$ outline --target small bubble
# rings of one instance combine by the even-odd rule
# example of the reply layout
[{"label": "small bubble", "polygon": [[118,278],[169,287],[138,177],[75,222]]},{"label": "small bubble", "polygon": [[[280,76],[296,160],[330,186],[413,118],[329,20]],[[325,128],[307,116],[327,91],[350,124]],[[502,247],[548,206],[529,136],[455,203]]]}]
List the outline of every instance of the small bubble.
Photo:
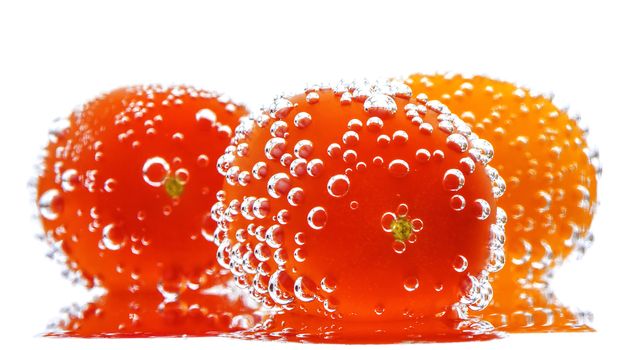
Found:
[{"label": "small bubble", "polygon": [[63,199],[60,193],[57,189],[51,189],[42,194],[38,202],[39,212],[41,216],[48,220],[56,220],[62,212],[63,208]]},{"label": "small bubble", "polygon": [[207,167],[209,164],[209,157],[204,154],[202,154],[198,156],[196,163],[199,167]]},{"label": "small bubble", "polygon": [[284,154],[286,143],[285,139],[279,137],[275,137],[268,140],[266,144],[264,149],[266,157],[271,160],[278,159]]},{"label": "small bubble", "polygon": [[446,172],[443,178],[443,185],[446,190],[452,191],[456,191],[460,190],[463,186],[465,181],[465,177],[461,171],[457,169],[450,169],[446,171]]},{"label": "small bubble", "polygon": [[342,137],[342,141],[345,145],[349,146],[353,146],[357,144],[359,141],[359,135],[356,131],[349,130],[344,133]]},{"label": "small bubble", "polygon": [[308,278],[304,276],[300,276],[295,280],[294,287],[294,293],[296,297],[300,300],[304,302],[310,302],[314,300],[316,296],[315,292],[317,288],[312,281]]},{"label": "small bubble", "polygon": [[315,207],[310,210],[307,216],[307,221],[310,227],[316,230],[320,230],[324,228],[326,224],[327,220],[327,215],[326,210],[322,207]]},{"label": "small bubble", "polygon": [[377,305],[376,307],[375,305],[374,311],[376,315],[380,316],[384,313],[385,309],[383,305]]},{"label": "small bubble", "polygon": [[312,119],[311,115],[305,112],[300,112],[295,116],[294,121],[294,125],[299,128],[302,129],[307,127],[311,124],[312,120]]},{"label": "small bubble", "polygon": [[102,239],[101,241],[106,248],[110,250],[119,250],[124,244],[124,236],[120,230],[120,229],[115,226],[116,225],[112,223],[105,226],[102,231]]},{"label": "small bubble", "polygon": [[281,120],[277,120],[279,121],[276,121],[271,125],[270,132],[273,137],[282,138],[286,137],[288,130],[288,124]]},{"label": "small bubble", "polygon": [[431,156],[430,152],[427,150],[422,148],[417,150],[415,155],[415,159],[420,163],[426,163],[429,159],[430,161]]},{"label": "small bubble", "polygon": [[350,186],[350,182],[349,178],[345,175],[336,175],[330,178],[327,184],[327,189],[330,195],[336,198],[343,197],[348,193]]},{"label": "small bubble", "polygon": [[450,199],[450,206],[453,210],[458,211],[460,211],[464,209],[466,204],[466,201],[464,197],[460,195],[453,195]]},{"label": "small bubble", "polygon": [[170,167],[168,163],[164,158],[158,157],[152,157],[145,162],[142,169],[144,181],[148,184],[154,187],[160,187],[163,183],[168,175],[170,170]]},{"label": "small bubble", "polygon": [[351,201],[350,203],[350,207],[352,210],[356,210],[359,206],[359,202],[355,201]]},{"label": "small bubble", "polygon": [[420,219],[416,218],[412,220],[411,219],[411,223],[412,231],[415,233],[419,232],[423,229],[424,225],[423,221]]},{"label": "small bubble", "polygon": [[460,255],[459,255],[454,259],[453,266],[454,270],[458,272],[463,272],[467,269],[468,265],[468,261],[467,260],[464,256]]},{"label": "small bubble", "polygon": [[258,180],[259,180],[265,177],[267,173],[267,166],[265,162],[258,162],[253,166],[252,171],[253,177]]},{"label": "small bubble", "polygon": [[290,180],[287,174],[283,173],[277,173],[270,178],[268,182],[267,189],[269,194],[274,198],[279,198],[283,195],[289,192],[291,187]]},{"label": "small bubble", "polygon": [[320,159],[314,159],[310,161],[309,160],[307,167],[307,173],[311,176],[315,177],[320,175],[324,169],[324,165],[322,160]]},{"label": "small bubble", "polygon": [[465,136],[457,133],[456,133],[449,135],[446,142],[448,147],[458,152],[464,152],[469,149],[468,148],[468,141]]},{"label": "small bubble", "polygon": [[215,124],[217,120],[217,116],[216,115],[212,110],[204,108],[206,109],[204,109],[199,110],[196,114],[196,119],[198,122],[203,121],[207,121],[211,123],[209,124]]},{"label": "small bubble", "polygon": [[374,116],[372,117],[371,117],[367,120],[366,125],[369,130],[373,132],[378,132],[383,128],[384,124],[381,118]]},{"label": "small bubble", "polygon": [[408,134],[403,130],[399,130],[394,132],[392,137],[393,143],[397,145],[401,145],[405,144],[408,140]]},{"label": "small bubble", "polygon": [[62,190],[66,192],[70,192],[76,189],[76,188],[80,183],[80,179],[77,170],[73,169],[68,169],[66,170],[65,170],[61,177],[61,184]]},{"label": "small bubble", "polygon": [[391,175],[398,178],[405,177],[409,172],[410,168],[407,162],[403,160],[399,159],[394,159],[396,160],[391,161],[388,166],[388,169]]},{"label": "small bubble", "polygon": [[410,278],[405,279],[403,285],[405,290],[409,292],[415,291],[419,286],[419,282],[417,278],[413,277],[408,277]]},{"label": "small bubble", "polygon": [[323,277],[320,283],[321,289],[328,293],[332,293],[334,292],[336,288],[336,284],[334,280],[332,278],[328,277]]},{"label": "small bubble", "polygon": [[367,98],[364,103],[364,108],[366,112],[380,116],[391,116],[395,114],[397,110],[397,106],[393,98],[387,95],[378,93],[374,93]]},{"label": "small bubble", "polygon": [[480,220],[484,220],[488,218],[491,212],[491,209],[489,204],[486,200],[482,199],[476,199],[474,202],[473,210],[476,217]]},{"label": "small bubble", "polygon": [[395,240],[392,245],[392,247],[395,253],[400,254],[402,254],[406,249],[406,244],[402,241]]},{"label": "small bubble", "polygon": [[298,187],[295,187],[290,190],[287,196],[287,199],[289,203],[293,206],[298,206],[302,203],[304,196],[304,190]]},{"label": "small bubble", "polygon": [[294,154],[299,158],[308,158],[311,154],[313,150],[313,145],[311,141],[307,140],[301,140],[295,145],[294,150]]},{"label": "small bubble", "polygon": [[117,183],[116,179],[110,178],[104,182],[104,187],[103,185],[104,191],[105,191],[109,193],[114,191],[116,187]]}]

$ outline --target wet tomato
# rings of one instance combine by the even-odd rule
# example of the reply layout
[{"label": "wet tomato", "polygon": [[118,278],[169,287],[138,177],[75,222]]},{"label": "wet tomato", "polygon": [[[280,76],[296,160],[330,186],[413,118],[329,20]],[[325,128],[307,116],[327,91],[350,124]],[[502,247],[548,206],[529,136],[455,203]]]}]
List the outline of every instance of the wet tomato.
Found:
[{"label": "wet tomato", "polygon": [[244,108],[217,94],[186,87],[135,86],[115,90],[91,101],[65,119],[60,119],[52,131],[37,182],[38,209],[47,240],[53,249],[53,255],[67,263],[69,273],[75,280],[83,280],[90,286],[97,284],[113,290],[159,290],[163,293],[179,293],[188,287],[194,289],[227,279],[216,265],[212,237],[216,226],[209,214],[212,199],[224,180],[215,170],[215,161],[223,152],[239,119],[245,112]]},{"label": "wet tomato", "polygon": [[411,88],[403,84],[363,83],[311,86],[302,94],[277,97],[270,108],[252,116],[238,127],[230,145],[216,165],[227,181],[212,210],[219,228],[214,239],[218,246],[218,262],[233,273],[236,283],[264,305],[285,310],[285,317],[318,317],[319,323],[340,320],[371,322],[407,320],[424,317],[456,317],[467,308],[482,309],[492,297],[487,275],[502,266],[505,214],[494,202],[504,192],[504,183],[496,170],[487,164],[493,156],[493,147],[473,133],[469,127],[440,103],[412,98]]},{"label": "wet tomato", "polygon": [[597,152],[590,149],[586,140],[587,132],[579,125],[579,119],[553,104],[552,97],[535,93],[511,83],[479,76],[469,77],[458,75],[428,75],[414,74],[406,80],[415,93],[445,103],[478,133],[495,147],[496,154],[492,164],[504,178],[509,189],[498,202],[509,214],[508,234],[505,249],[508,260],[504,269],[493,277],[494,300],[484,313],[497,327],[512,331],[581,329],[588,313],[573,313],[559,303],[547,287],[552,270],[572,254],[581,255],[592,242],[592,235],[589,229],[596,206],[598,163]]}]

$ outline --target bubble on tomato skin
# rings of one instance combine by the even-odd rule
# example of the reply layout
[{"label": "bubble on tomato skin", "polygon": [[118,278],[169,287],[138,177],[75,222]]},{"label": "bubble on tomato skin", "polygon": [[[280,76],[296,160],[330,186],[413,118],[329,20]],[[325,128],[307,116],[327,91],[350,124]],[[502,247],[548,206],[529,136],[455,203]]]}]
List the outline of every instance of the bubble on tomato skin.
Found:
[{"label": "bubble on tomato skin", "polygon": [[304,196],[304,190],[299,187],[295,187],[291,189],[287,195],[287,199],[289,203],[293,206],[298,206],[303,202]]},{"label": "bubble on tomato skin", "polygon": [[404,253],[406,250],[406,244],[402,241],[398,240],[394,240],[392,244],[392,248],[395,253],[400,254]]},{"label": "bubble on tomato skin", "polygon": [[294,148],[294,153],[296,157],[301,158],[308,159],[308,157],[312,154],[313,150],[313,144],[311,141],[307,140],[301,140],[296,143],[296,144]]},{"label": "bubble on tomato skin", "polygon": [[463,157],[459,162],[460,166],[460,170],[465,174],[471,174],[475,171],[476,165],[474,161],[469,157]]},{"label": "bubble on tomato skin", "polygon": [[170,172],[170,167],[168,163],[164,158],[160,157],[154,157],[147,159],[142,168],[143,176],[144,181],[149,185],[155,187],[161,187],[168,176]]},{"label": "bubble on tomato skin", "polygon": [[467,258],[462,255],[458,255],[453,261],[453,268],[455,271],[460,273],[466,271],[466,268],[467,270],[469,264]]},{"label": "bubble on tomato skin", "polygon": [[478,220],[486,220],[489,216],[491,212],[490,204],[485,200],[483,199],[476,199],[473,204],[473,209],[474,213]]},{"label": "bubble on tomato skin", "polygon": [[122,248],[126,241],[126,239],[120,228],[113,223],[111,223],[104,226],[102,232],[102,238],[100,242],[109,250],[116,251]]},{"label": "bubble on tomato skin", "polygon": [[460,195],[453,195],[450,199],[450,206],[453,210],[458,211],[460,211],[464,209],[466,205],[466,201],[464,197]]},{"label": "bubble on tomato skin", "polygon": [[255,163],[252,169],[252,174],[255,179],[260,180],[266,176],[267,174],[267,166],[265,162],[259,162]]},{"label": "bubble on tomato skin", "polygon": [[286,148],[286,140],[280,137],[273,137],[267,141],[264,147],[264,153],[268,159],[273,160],[278,160],[283,155]]},{"label": "bubble on tomato skin", "polygon": [[318,206],[313,208],[308,212],[307,217],[307,222],[310,227],[315,230],[320,230],[324,228],[327,222],[327,214],[326,210],[322,207]]},{"label": "bubble on tomato skin", "polygon": [[38,206],[39,214],[44,218],[51,221],[57,219],[62,212],[64,208],[64,201],[62,196],[60,192],[56,189],[49,189],[43,193],[38,201]]},{"label": "bubble on tomato skin", "polygon": [[364,110],[370,114],[377,116],[384,117],[389,117],[394,115],[397,111],[397,105],[394,99],[386,94],[375,93],[366,98],[364,105]]},{"label": "bubble on tomato skin", "polygon": [[310,278],[304,276],[300,276],[295,280],[294,287],[294,293],[298,300],[309,303],[308,302],[315,300],[316,296],[316,292],[317,288],[313,282]]},{"label": "bubble on tomato skin", "polygon": [[323,172],[324,168],[324,164],[322,160],[318,158],[317,158],[308,162],[307,167],[307,172],[309,176],[316,177],[320,175]]},{"label": "bubble on tomato skin", "polygon": [[465,152],[468,150],[469,144],[467,139],[465,136],[458,133],[453,133],[447,137],[446,143],[448,147],[455,151],[460,153]]},{"label": "bubble on tomato skin", "polygon": [[359,135],[356,131],[350,130],[345,132],[342,136],[342,142],[347,146],[353,147],[354,146],[359,142]]},{"label": "bubble on tomato skin", "polygon": [[429,151],[425,149],[421,148],[417,150],[415,154],[415,160],[419,163],[425,163],[429,161],[431,157],[431,155]]},{"label": "bubble on tomato skin", "polygon": [[383,128],[384,124],[383,120],[380,118],[375,116],[371,116],[366,122],[366,125],[369,131],[374,132],[379,132]]},{"label": "bubble on tomato skin", "polygon": [[394,159],[389,163],[388,168],[389,173],[394,177],[399,178],[405,177],[409,172],[410,171],[410,167],[407,162],[401,159]]},{"label": "bubble on tomato skin", "polygon": [[340,145],[336,143],[332,143],[327,147],[327,151],[328,155],[332,158],[336,158],[340,156],[341,156],[342,152],[341,146]]},{"label": "bubble on tomato skin", "polygon": [[333,278],[329,277],[323,277],[320,282],[320,286],[323,291],[327,293],[332,293],[336,290],[337,286],[335,281]]},{"label": "bubble on tomato skin", "polygon": [[284,235],[284,232],[280,225],[275,224],[268,228],[266,232],[266,243],[272,248],[280,248],[282,244]]},{"label": "bubble on tomato skin", "polygon": [[281,305],[285,305],[289,304],[294,301],[295,296],[294,291],[294,282],[285,270],[278,270],[272,274],[269,280],[268,287],[268,291],[269,295],[276,303]]},{"label": "bubble on tomato skin", "polygon": [[205,121],[209,122],[212,125],[216,123],[217,121],[217,117],[216,113],[211,110],[207,108],[203,108],[205,109],[201,109],[197,112],[196,113],[195,118],[196,116],[196,121],[200,122]]},{"label": "bubble on tomato skin", "polygon": [[110,193],[114,191],[117,185],[117,181],[111,177],[104,182],[103,188],[105,192]]},{"label": "bubble on tomato skin", "polygon": [[309,113],[305,112],[298,112],[294,118],[294,125],[298,128],[303,129],[307,127],[311,124],[312,120],[312,116]]},{"label": "bubble on tomato skin", "polygon": [[335,175],[330,178],[327,183],[327,191],[332,197],[337,198],[344,197],[348,192],[350,188],[350,179],[346,175],[341,174]]},{"label": "bubble on tomato skin", "polygon": [[73,169],[67,169],[62,173],[61,178],[61,187],[64,192],[70,192],[76,189],[81,183],[80,177],[77,170]]},{"label": "bubble on tomato skin", "polygon": [[470,147],[469,152],[474,160],[486,165],[493,159],[494,155],[494,150],[492,144],[486,140],[478,138],[470,141]]},{"label": "bubble on tomato skin", "polygon": [[257,198],[253,203],[252,209],[253,213],[253,217],[254,216],[261,219],[265,218],[268,214],[270,210],[270,204],[267,198]]},{"label": "bubble on tomato skin", "polygon": [[419,281],[417,278],[413,277],[409,277],[404,280],[403,285],[404,289],[409,292],[412,292],[419,288]]},{"label": "bubble on tomato skin", "polygon": [[463,187],[465,182],[465,178],[463,174],[460,170],[456,169],[450,169],[445,172],[442,183],[444,188],[449,191],[459,191]]},{"label": "bubble on tomato skin", "polygon": [[355,210],[359,208],[359,202],[357,201],[351,201],[349,205],[349,206],[351,210]]},{"label": "bubble on tomato skin", "polygon": [[273,122],[273,123],[270,128],[270,134],[275,138],[286,138],[288,135],[288,125],[285,121],[281,120],[280,120]]},{"label": "bubble on tomato skin", "polygon": [[267,185],[267,190],[270,196],[274,198],[279,198],[283,195],[286,195],[289,191],[291,187],[291,183],[290,179],[288,175],[284,173],[277,173],[270,178]]}]

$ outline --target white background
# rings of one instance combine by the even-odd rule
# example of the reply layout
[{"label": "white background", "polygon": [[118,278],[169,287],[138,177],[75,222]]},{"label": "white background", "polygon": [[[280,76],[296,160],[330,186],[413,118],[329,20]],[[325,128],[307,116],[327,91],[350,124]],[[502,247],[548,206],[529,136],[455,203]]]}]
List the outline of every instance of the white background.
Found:
[{"label": "white background", "polygon": [[[54,117],[68,115],[72,108],[100,93],[125,84],[150,83],[185,83],[225,92],[253,107],[266,102],[278,91],[302,88],[306,83],[344,78],[398,76],[416,72],[450,71],[490,75],[521,83],[541,91],[551,91],[581,113],[591,128],[593,139],[600,148],[604,172],[600,187],[601,205],[594,224],[595,244],[583,260],[557,273],[559,298],[570,304],[594,311],[597,334],[516,335],[503,340],[471,345],[481,348],[600,347],[616,342],[615,347],[634,347],[637,315],[637,256],[639,252],[637,164],[638,107],[639,98],[638,11],[631,2],[487,1],[440,1],[436,3],[392,1],[359,3],[321,0],[312,2],[190,2],[78,1],[0,2],[0,344],[70,349],[77,348],[199,348],[203,347],[288,348],[301,345],[237,341],[215,338],[196,339],[108,340],[40,339],[37,335],[69,302],[86,300],[85,293],[59,276],[60,268],[44,258],[45,248],[33,238],[39,227],[29,214],[33,204],[26,187],[38,152],[46,140],[47,129]],[[464,344],[433,345],[435,348],[463,348]]]}]

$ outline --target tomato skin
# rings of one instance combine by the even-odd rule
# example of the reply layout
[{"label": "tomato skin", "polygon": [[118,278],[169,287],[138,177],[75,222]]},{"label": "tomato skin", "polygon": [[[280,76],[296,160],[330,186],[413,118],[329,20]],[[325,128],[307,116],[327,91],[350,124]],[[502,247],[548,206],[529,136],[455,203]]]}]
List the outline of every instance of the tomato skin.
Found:
[{"label": "tomato skin", "polygon": [[581,255],[592,242],[592,234],[589,230],[597,203],[597,175],[600,171],[596,152],[589,149],[585,132],[571,115],[556,106],[548,96],[540,95],[511,83],[480,76],[466,77],[459,75],[431,75],[413,74],[405,81],[417,93],[425,93],[429,98],[441,100],[457,113],[480,135],[492,143],[496,150],[493,165],[505,179],[509,190],[498,202],[509,214],[508,237],[504,248],[508,260],[503,270],[493,276],[494,299],[492,303],[483,313],[496,327],[513,332],[543,330],[569,330],[590,329],[583,324],[586,314],[573,313],[558,301],[550,289],[538,287],[548,285],[551,272],[572,255]]},{"label": "tomato skin", "polygon": [[[499,236],[505,215],[496,207],[492,190],[501,180],[495,171],[493,180],[487,174],[488,167],[471,158],[468,147],[481,154],[477,145],[485,145],[467,130],[439,104],[415,100],[405,86],[395,87],[380,85],[329,89],[313,87],[302,94],[276,99],[271,109],[241,125],[225,155],[218,160],[218,169],[228,179],[212,210],[220,228],[216,239],[219,263],[233,272],[237,284],[267,306],[278,306],[295,314],[337,319],[384,321],[412,318],[416,315],[431,317],[450,311],[454,305],[464,308],[460,300],[473,283],[485,295],[489,294],[485,281],[487,265],[492,257],[491,269],[499,270],[499,242],[493,236]],[[455,195],[465,197],[465,210],[454,210],[451,203]],[[475,201],[482,199],[489,213],[479,220]],[[448,127],[458,131],[463,151],[449,137]],[[462,157],[473,165],[461,164]]]},{"label": "tomato skin", "polygon": [[183,86],[134,86],[117,89],[96,98],[60,122],[61,127],[52,130],[37,184],[38,207],[46,238],[65,261],[71,274],[85,281],[90,286],[97,284],[115,290],[155,290],[159,285],[166,293],[178,293],[184,290],[188,281],[191,288],[216,284],[228,278],[215,264],[214,245],[201,233],[213,234],[216,225],[209,217],[210,202],[224,181],[215,170],[215,160],[222,153],[239,118],[247,112],[244,108],[214,93]]}]

